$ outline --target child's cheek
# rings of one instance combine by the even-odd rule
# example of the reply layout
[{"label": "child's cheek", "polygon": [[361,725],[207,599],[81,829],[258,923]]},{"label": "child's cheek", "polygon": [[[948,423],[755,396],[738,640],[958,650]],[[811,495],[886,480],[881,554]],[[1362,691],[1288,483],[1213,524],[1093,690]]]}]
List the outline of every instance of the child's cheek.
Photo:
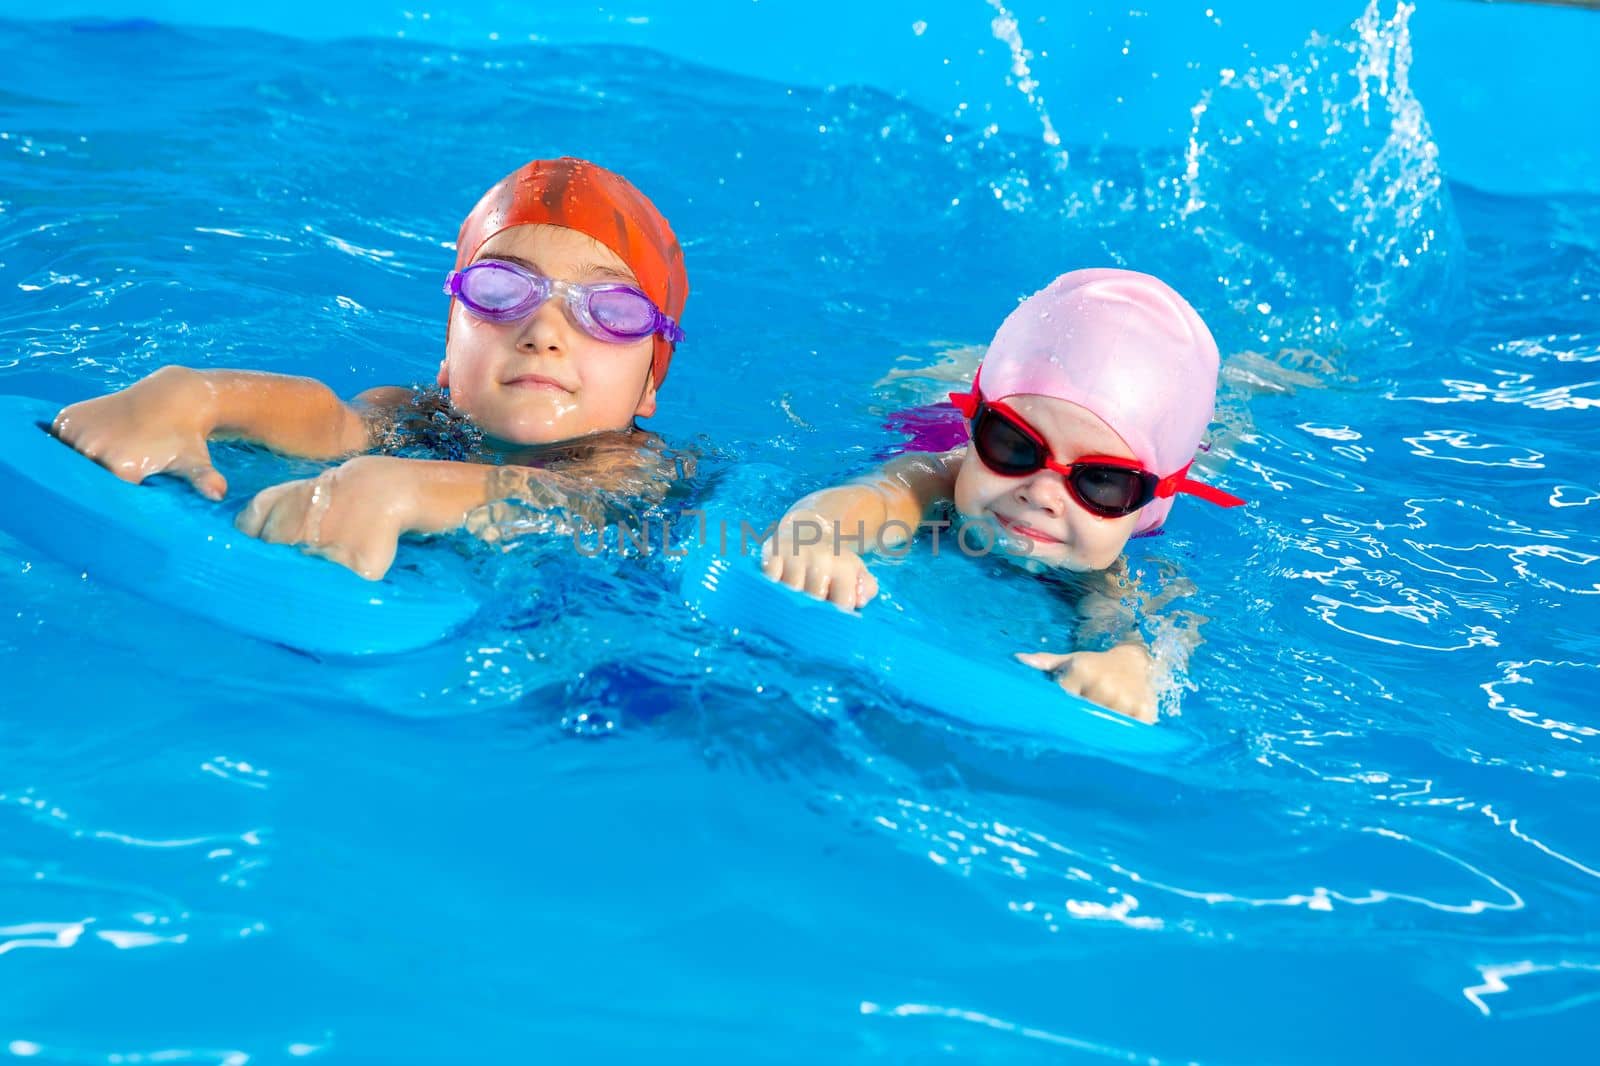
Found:
[{"label": "child's cheek", "polygon": [[446,345],[446,359],[454,357],[461,346],[468,341],[472,334],[473,321],[461,304],[453,301],[447,326]]},{"label": "child's cheek", "polygon": [[1098,570],[1109,568],[1124,551],[1134,527],[1134,520],[1130,518],[1117,519],[1114,526],[1109,525],[1098,531],[1092,543],[1094,557],[1088,561],[1091,567]]},{"label": "child's cheek", "polygon": [[958,513],[970,517],[975,517],[984,513],[987,503],[983,491],[983,473],[973,468],[978,461],[970,452],[958,471],[953,491],[953,502]]},{"label": "child's cheek", "polygon": [[497,341],[497,334],[504,328],[498,324],[477,319],[457,304],[452,312],[446,339],[445,359],[453,365],[459,363],[478,363],[493,349]]}]

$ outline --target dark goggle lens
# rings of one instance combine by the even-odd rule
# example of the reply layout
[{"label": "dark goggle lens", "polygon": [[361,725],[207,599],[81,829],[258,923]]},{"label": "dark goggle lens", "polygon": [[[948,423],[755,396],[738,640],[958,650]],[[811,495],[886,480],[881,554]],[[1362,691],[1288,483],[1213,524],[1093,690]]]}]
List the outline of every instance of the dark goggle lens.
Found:
[{"label": "dark goggle lens", "polygon": [[[1143,471],[1110,465],[1088,464],[1074,466],[1069,481],[1072,492],[1083,506],[1101,517],[1122,517],[1143,507],[1154,497],[1155,479]],[[981,462],[998,475],[1018,477],[1034,473],[1046,466],[1046,457],[1039,443],[1009,419],[989,408],[982,408],[972,427],[973,446]]]},{"label": "dark goggle lens", "polygon": [[655,328],[655,307],[647,297],[637,291],[619,289],[594,292],[589,296],[588,309],[595,321],[611,333],[626,337],[642,337],[653,333]]},{"label": "dark goggle lens", "polygon": [[1087,465],[1074,468],[1071,478],[1071,487],[1085,506],[1107,517],[1119,517],[1133,512],[1149,502],[1154,492],[1148,477],[1140,471],[1112,466]]},{"label": "dark goggle lens", "polygon": [[1038,443],[1007,419],[989,408],[980,410],[972,430],[973,445],[980,460],[994,472],[1008,476],[1020,476],[1035,472],[1044,466],[1044,455]]}]

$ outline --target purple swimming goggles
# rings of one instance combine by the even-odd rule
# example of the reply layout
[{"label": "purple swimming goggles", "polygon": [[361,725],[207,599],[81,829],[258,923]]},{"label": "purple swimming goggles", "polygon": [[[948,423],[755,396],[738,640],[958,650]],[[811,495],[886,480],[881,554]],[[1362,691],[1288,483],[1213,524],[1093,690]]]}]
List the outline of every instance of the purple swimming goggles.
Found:
[{"label": "purple swimming goggles", "polygon": [[634,342],[659,333],[675,345],[685,336],[675,321],[661,312],[645,293],[629,285],[610,283],[587,285],[550,278],[510,261],[485,258],[447,276],[444,292],[460,301],[469,312],[482,319],[499,322],[517,321],[530,316],[554,294],[563,297],[572,319],[584,333],[598,340],[618,344]]}]

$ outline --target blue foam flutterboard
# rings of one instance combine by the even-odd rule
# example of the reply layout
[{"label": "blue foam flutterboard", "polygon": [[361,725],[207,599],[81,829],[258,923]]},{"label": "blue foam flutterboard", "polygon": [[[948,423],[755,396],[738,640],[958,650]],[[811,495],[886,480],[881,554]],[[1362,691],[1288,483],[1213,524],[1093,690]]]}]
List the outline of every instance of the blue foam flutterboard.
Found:
[{"label": "blue foam flutterboard", "polygon": [[466,595],[438,590],[419,575],[397,571],[383,581],[371,582],[336,564],[246,536],[233,528],[232,517],[243,501],[213,504],[179,484],[134,485],[124,482],[53,437],[46,429],[60,405],[32,398],[0,395],[0,475],[8,489],[0,511],[0,527],[17,539],[98,580],[121,587],[144,598],[250,635],[316,654],[366,655],[404,652],[431,645],[462,626],[477,611],[478,603]]},{"label": "blue foam flutterboard", "polygon": [[716,552],[703,547],[686,558],[681,592],[686,602],[713,623],[769,638],[806,657],[873,673],[879,684],[910,705],[931,711],[966,727],[1059,746],[1122,755],[1163,755],[1189,748],[1191,738],[1172,727],[1139,722],[1062,691],[1038,671],[1003,657],[983,658],[964,654],[957,644],[959,635],[872,604],[859,613],[845,612],[766,579],[755,558]]}]

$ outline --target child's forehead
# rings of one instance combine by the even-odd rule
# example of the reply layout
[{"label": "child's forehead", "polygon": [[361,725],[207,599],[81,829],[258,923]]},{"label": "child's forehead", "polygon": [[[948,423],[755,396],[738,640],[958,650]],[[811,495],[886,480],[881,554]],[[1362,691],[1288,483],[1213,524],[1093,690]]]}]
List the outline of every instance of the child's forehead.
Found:
[{"label": "child's forehead", "polygon": [[1137,457],[1118,433],[1098,415],[1082,405],[1058,397],[1025,394],[1007,397],[1004,402],[1041,434],[1054,451],[1060,452],[1063,456],[1093,454],[1133,459]]},{"label": "child's forehead", "polygon": [[530,261],[546,272],[572,281],[589,275],[614,276],[637,285],[636,275],[616,253],[596,239],[575,229],[546,223],[532,223],[510,227],[495,234],[479,249],[476,258],[508,256]]}]

